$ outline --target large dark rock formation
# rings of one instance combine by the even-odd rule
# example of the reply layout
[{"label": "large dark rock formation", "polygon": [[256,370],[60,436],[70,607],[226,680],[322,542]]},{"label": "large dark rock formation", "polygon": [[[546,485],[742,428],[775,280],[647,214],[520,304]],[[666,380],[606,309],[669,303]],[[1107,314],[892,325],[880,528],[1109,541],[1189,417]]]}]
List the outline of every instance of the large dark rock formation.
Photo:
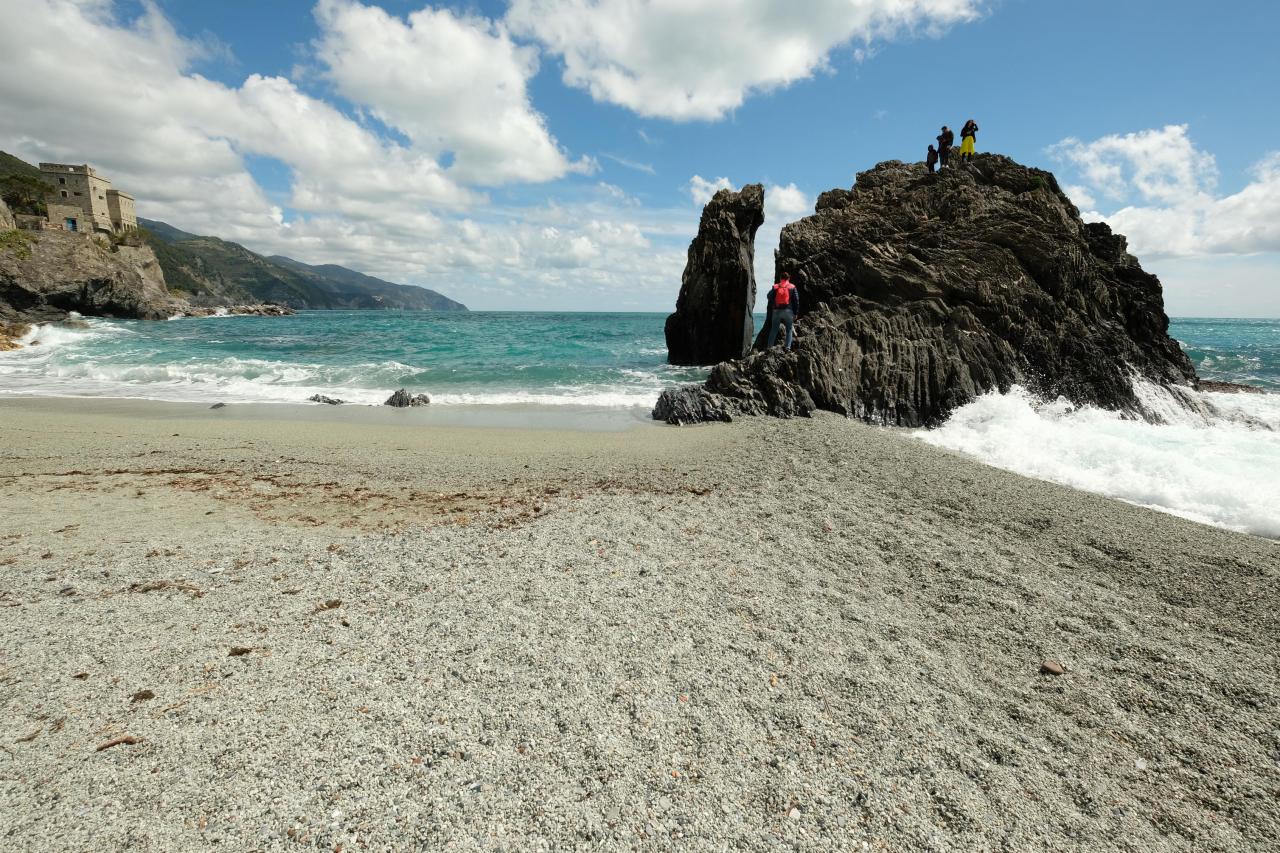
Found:
[{"label": "large dark rock formation", "polygon": [[40,322],[60,320],[73,311],[86,315],[149,319],[162,319],[180,311],[186,304],[170,296],[155,254],[147,247],[120,246],[113,249],[86,234],[58,231],[11,231],[8,241],[0,245],[0,319]]},{"label": "large dark rock formation", "polygon": [[667,318],[665,328],[669,363],[684,365],[705,365],[742,357],[749,351],[754,330],[752,313],[756,294],[754,271],[754,240],[756,232],[764,220],[764,190],[760,184],[745,186],[741,191],[720,190],[704,208],[697,236],[691,243],[675,312]]},{"label": "large dark rock formation", "polygon": [[988,391],[1020,384],[1039,394],[1157,419],[1135,392],[1134,376],[1161,386],[1188,406],[1196,378],[1192,364],[1169,334],[1160,283],[1126,251],[1126,241],[1103,224],[1084,224],[1052,174],[995,155],[979,155],[969,164],[931,176],[922,165],[889,161],[859,175],[853,190],[832,190],[819,197],[814,215],[788,225],[782,232],[776,265],[791,272],[803,295],[795,352],[775,348],[716,366],[704,388],[666,392],[654,416],[672,422],[718,420],[736,414],[806,415],[820,408],[880,423],[913,426],[937,424],[953,409]]}]

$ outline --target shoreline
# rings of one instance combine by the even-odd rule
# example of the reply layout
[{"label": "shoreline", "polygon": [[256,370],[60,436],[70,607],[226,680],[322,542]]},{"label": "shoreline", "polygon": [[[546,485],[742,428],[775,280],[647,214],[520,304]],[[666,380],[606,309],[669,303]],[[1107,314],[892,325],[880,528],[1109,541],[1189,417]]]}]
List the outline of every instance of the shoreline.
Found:
[{"label": "shoreline", "polygon": [[[225,416],[225,410],[165,407],[166,414],[0,402],[0,705],[10,733],[0,754],[0,813],[18,846],[56,839],[57,849],[349,848],[565,849],[593,843],[624,849],[781,843],[802,850],[1030,847],[1257,849],[1280,832],[1274,718],[1280,706],[1280,546],[987,466],[896,432],[828,415],[788,422],[764,419],[677,429],[656,424],[618,431],[487,428]],[[1045,662],[1061,662],[1065,675],[1041,674]]]},{"label": "shoreline", "polygon": [[19,396],[0,396],[0,412],[6,409],[62,415],[79,412],[145,419],[150,418],[198,419],[204,414],[225,420],[282,420],[319,423],[361,423],[376,426],[479,428],[622,432],[638,425],[658,425],[649,415],[651,407],[614,407],[570,404],[552,405],[529,403],[465,404],[431,404],[426,406],[399,408],[376,404],[346,403],[339,405],[305,402],[257,402],[227,403],[216,409],[209,403],[121,397]]}]

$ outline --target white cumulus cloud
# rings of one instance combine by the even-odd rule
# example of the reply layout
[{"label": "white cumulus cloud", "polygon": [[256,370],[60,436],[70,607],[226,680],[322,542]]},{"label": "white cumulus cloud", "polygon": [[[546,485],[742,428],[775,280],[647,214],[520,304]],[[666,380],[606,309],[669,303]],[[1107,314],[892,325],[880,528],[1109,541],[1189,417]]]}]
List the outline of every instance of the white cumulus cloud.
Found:
[{"label": "white cumulus cloud", "polygon": [[1065,186],[1068,194],[1083,210],[1084,219],[1105,221],[1129,238],[1132,251],[1139,256],[1171,257],[1280,251],[1280,152],[1269,153],[1252,169],[1250,182],[1240,191],[1225,195],[1217,193],[1219,171],[1214,156],[1195,147],[1186,125],[1172,125],[1123,135],[1110,135],[1087,143],[1071,137],[1050,148],[1050,152],[1079,173],[1082,182]]},{"label": "white cumulus cloud", "polygon": [[720,118],[741,104],[752,93],[786,86],[827,68],[832,52],[843,46],[865,47],[872,42],[918,32],[937,33],[949,26],[975,19],[981,12],[983,0],[688,0],[512,0],[505,22],[517,33],[537,40],[563,60],[565,83],[587,90],[597,100],[622,106],[644,116],[683,120]]},{"label": "white cumulus cloud", "polygon": [[[500,25],[482,18],[427,9],[401,20],[346,0],[328,0],[320,6],[321,36],[303,64],[318,64],[353,108],[305,92],[290,78],[247,72],[239,85],[221,83],[197,72],[200,62],[223,59],[219,52],[179,34],[157,5],[146,3],[140,16],[109,0],[0,0],[0,49],[10,73],[0,74],[0,148],[30,161],[88,162],[137,198],[139,215],[244,244],[255,251],[319,263],[339,263],[383,278],[434,287],[469,304],[487,307],[653,307],[679,286],[683,241],[697,226],[689,209],[649,211],[608,187],[568,187],[568,203],[495,209],[483,188],[493,184],[547,181],[591,164],[572,160],[559,146],[529,100],[526,83],[537,67],[531,49],[514,44]],[[249,168],[259,159],[275,162],[285,184],[264,189]],[[362,117],[373,113],[391,132]],[[371,68],[356,68],[366,54]]]},{"label": "white cumulus cloud", "polygon": [[810,212],[812,206],[808,196],[793,183],[784,186],[774,185],[768,187],[765,196],[766,219],[789,220]]},{"label": "white cumulus cloud", "polygon": [[686,188],[695,204],[700,206],[707,204],[720,189],[736,189],[728,178],[720,177],[713,180],[704,179],[699,175],[694,175],[689,181]]},{"label": "white cumulus cloud", "polygon": [[320,0],[314,11],[323,32],[317,50],[330,78],[344,97],[368,108],[379,120],[412,138],[415,149],[435,157],[449,152],[454,158],[450,173],[464,183],[499,184],[509,181],[548,181],[572,171],[591,171],[590,160],[571,164],[547,129],[544,118],[532,108],[526,84],[538,69],[537,51],[514,44],[503,26],[477,16],[462,16],[428,6],[401,19],[377,7],[349,0]]},{"label": "white cumulus cloud", "polygon": [[1198,151],[1189,137],[1187,125],[1170,125],[1163,128],[1120,135],[1111,135],[1086,143],[1074,138],[1065,139],[1051,149],[1053,153],[1079,170],[1087,183],[1107,198],[1122,200],[1135,192],[1146,199],[1171,204],[1188,202],[1212,189],[1218,177],[1214,156]]}]

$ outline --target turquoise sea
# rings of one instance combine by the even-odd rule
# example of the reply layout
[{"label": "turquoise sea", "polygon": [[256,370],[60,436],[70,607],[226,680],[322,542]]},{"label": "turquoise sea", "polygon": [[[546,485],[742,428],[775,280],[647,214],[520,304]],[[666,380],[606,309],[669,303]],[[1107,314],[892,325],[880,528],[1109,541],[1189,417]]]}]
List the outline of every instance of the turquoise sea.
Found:
[{"label": "turquoise sea", "polygon": [[428,393],[436,404],[575,404],[599,406],[651,406],[664,386],[701,380],[706,371],[665,365],[664,314],[312,311],[281,318],[244,316],[175,319],[166,322],[83,320],[83,327],[41,326],[27,337],[40,345],[0,356],[0,394],[117,396],[205,402],[302,402],[316,392],[358,403],[380,403],[397,387]]},{"label": "turquoise sea", "polygon": [[[284,318],[244,317],[186,318],[162,322],[85,319],[74,325],[38,326],[26,339],[38,345],[0,355],[0,395],[114,396],[201,402],[301,402],[317,392],[359,403],[380,403],[396,387],[429,393],[438,404],[528,403],[609,406],[650,406],[663,387],[701,380],[706,371],[666,365],[662,313],[350,312],[313,311]],[[1280,320],[1181,319],[1173,322],[1172,333],[1182,342],[1203,377],[1257,385],[1280,392]]]}]

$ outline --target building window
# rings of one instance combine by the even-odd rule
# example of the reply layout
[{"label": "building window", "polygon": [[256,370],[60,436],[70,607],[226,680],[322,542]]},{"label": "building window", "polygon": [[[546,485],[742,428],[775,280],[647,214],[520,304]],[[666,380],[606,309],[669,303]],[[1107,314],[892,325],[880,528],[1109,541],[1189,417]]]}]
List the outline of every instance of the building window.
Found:
[{"label": "building window", "polygon": [[68,192],[64,190],[62,191],[61,192],[61,197],[66,198],[68,197]]},{"label": "building window", "polygon": [[82,195],[82,193],[78,191],[76,191],[75,190],[74,195],[78,197]]},{"label": "building window", "polygon": [[59,182],[61,185],[65,185],[66,181],[65,182],[65,178],[59,178]]}]

